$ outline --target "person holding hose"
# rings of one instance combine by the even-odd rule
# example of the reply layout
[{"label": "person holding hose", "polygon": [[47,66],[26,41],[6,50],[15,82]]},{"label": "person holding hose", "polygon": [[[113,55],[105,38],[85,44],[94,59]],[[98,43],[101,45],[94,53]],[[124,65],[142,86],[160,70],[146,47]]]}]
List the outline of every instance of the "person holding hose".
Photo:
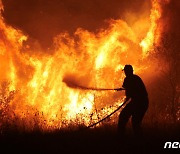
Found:
[{"label": "person holding hose", "polygon": [[121,90],[124,88],[125,90],[126,98],[125,102],[130,100],[130,102],[124,107],[119,116],[118,125],[118,134],[120,138],[124,138],[125,136],[125,127],[130,117],[132,117],[132,123],[133,131],[135,135],[135,137],[141,137],[142,133],[142,131],[141,124],[144,116],[148,108],[149,101],[148,98],[148,94],[144,84],[141,78],[137,75],[133,74],[133,67],[130,65],[125,65],[124,69],[123,70],[126,76],[123,83],[122,88],[117,89],[117,91]]}]

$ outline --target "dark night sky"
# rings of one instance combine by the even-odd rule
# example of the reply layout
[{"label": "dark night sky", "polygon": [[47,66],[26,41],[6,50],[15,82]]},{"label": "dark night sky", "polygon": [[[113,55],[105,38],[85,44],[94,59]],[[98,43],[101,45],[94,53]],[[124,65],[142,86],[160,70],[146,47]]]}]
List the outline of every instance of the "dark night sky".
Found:
[{"label": "dark night sky", "polygon": [[[114,19],[123,19],[123,13],[128,12],[136,14],[138,19],[138,14],[144,13],[145,5],[145,0],[83,0],[2,0],[4,6],[4,10],[3,15],[7,23],[22,30],[26,34],[27,34],[32,38],[38,40],[43,47],[50,46],[52,42],[52,38],[61,32],[68,31],[71,35],[79,27],[86,29],[90,31],[94,31],[105,26],[105,20],[113,18]],[[147,6],[150,14],[151,5],[150,0],[146,1],[146,8]]]}]

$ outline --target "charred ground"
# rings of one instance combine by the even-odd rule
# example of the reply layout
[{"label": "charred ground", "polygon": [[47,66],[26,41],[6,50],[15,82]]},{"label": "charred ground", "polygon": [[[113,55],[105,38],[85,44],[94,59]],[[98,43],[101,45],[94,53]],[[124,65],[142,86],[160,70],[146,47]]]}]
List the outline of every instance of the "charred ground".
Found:
[{"label": "charred ground", "polygon": [[142,153],[167,153],[178,152],[179,149],[164,149],[164,143],[168,141],[174,142],[179,140],[179,126],[172,127],[172,125],[167,128],[159,128],[153,125],[152,128],[146,128],[144,131],[144,136],[141,140],[134,138],[132,134],[131,129],[128,129],[127,136],[125,140],[121,140],[121,139],[117,137],[116,130],[116,126],[105,125],[107,126],[102,126],[98,128],[90,129],[79,129],[75,131],[73,130],[69,130],[65,129],[65,130],[51,132],[47,133],[43,133],[38,131],[28,133],[26,132],[24,133],[16,131],[11,131],[1,134],[0,144],[2,149],[7,153],[12,152],[10,151],[21,153],[137,153],[135,152]]}]

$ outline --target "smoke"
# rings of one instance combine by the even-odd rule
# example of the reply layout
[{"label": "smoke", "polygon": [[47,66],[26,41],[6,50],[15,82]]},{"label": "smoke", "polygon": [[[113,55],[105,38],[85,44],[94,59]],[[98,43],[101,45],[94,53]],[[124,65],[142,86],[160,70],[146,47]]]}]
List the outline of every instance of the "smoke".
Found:
[{"label": "smoke", "polygon": [[81,78],[78,79],[77,75],[68,74],[66,75],[65,76],[62,81],[69,87],[71,88],[78,89],[89,89],[83,86],[79,84],[81,83],[79,82],[83,81],[79,79]]},{"label": "smoke", "polygon": [[[7,23],[21,30],[32,39],[26,42],[32,46],[32,40],[37,40],[44,49],[46,49],[51,46],[53,42],[53,38],[59,33],[67,31],[68,33],[72,34],[80,27],[89,31],[94,32],[98,29],[102,28],[108,25],[103,21],[111,19],[120,19],[127,20],[128,24],[133,24],[140,16],[146,14],[148,18],[150,11],[151,5],[149,0],[145,2],[142,0],[89,0],[83,1],[85,0],[60,0],[26,0],[28,1],[20,0],[2,0],[4,7],[3,15]],[[132,18],[131,14],[135,14]],[[35,44],[37,45],[37,41]]]},{"label": "smoke", "polygon": [[178,33],[178,36],[180,32],[179,27],[180,21],[178,20],[180,15],[180,10],[179,12],[180,6],[180,1],[175,0],[171,0],[170,2],[169,0],[169,3],[164,4],[163,7],[162,22],[164,23],[163,27],[164,25],[164,30],[168,31],[166,32]]},{"label": "smoke", "polygon": [[100,90],[114,90],[116,89],[106,88],[101,88],[91,87],[87,87],[80,84],[83,84],[79,82],[83,81],[79,79],[78,80],[77,75],[68,74],[67,76],[66,74],[62,81],[70,88],[76,89],[87,90],[94,90],[98,91],[98,90],[102,91]]},{"label": "smoke", "polygon": [[163,12],[160,26],[163,27],[162,38],[161,42],[163,47],[166,52],[162,52],[161,50],[161,57],[164,57],[165,61],[165,64],[163,65],[167,65],[167,60],[170,69],[169,72],[173,77],[173,82],[178,85],[176,86],[178,87],[180,83],[180,66],[180,60],[179,62],[180,56],[180,43],[179,45],[180,39],[180,32],[179,28],[180,22],[179,18],[180,14],[180,1],[174,0],[170,0],[172,1],[169,1],[163,5]]}]

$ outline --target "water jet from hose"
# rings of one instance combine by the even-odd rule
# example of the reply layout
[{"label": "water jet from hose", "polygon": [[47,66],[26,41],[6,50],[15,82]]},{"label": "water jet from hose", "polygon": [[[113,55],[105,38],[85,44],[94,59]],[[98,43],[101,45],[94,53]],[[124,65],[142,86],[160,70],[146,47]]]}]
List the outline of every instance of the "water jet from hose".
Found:
[{"label": "water jet from hose", "polygon": [[78,83],[78,81],[76,81],[76,80],[72,78],[72,75],[71,77],[65,76],[63,80],[62,81],[70,88],[76,89],[87,90],[94,90],[98,91],[107,90],[125,90],[121,88],[114,88],[116,89],[110,88],[102,88],[88,87],[83,86]]}]

